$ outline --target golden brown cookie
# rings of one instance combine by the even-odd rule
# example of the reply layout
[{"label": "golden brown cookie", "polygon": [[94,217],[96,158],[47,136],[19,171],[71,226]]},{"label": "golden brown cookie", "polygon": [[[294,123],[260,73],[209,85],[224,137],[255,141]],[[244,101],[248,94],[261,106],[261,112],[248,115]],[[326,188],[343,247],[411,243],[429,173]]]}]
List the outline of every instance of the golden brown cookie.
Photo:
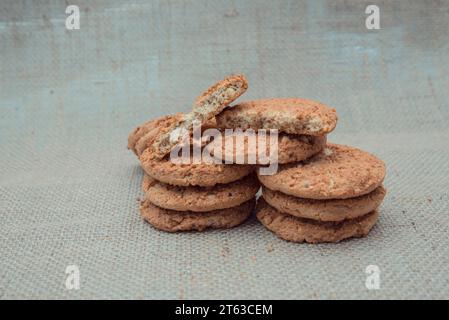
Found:
[{"label": "golden brown cookie", "polygon": [[167,157],[160,160],[154,158],[152,154],[152,149],[148,148],[140,156],[141,165],[145,172],[153,178],[162,182],[173,185],[182,186],[195,186],[210,187],[219,184],[226,184],[241,179],[254,171],[254,166],[248,165],[239,165],[235,164],[231,165],[208,163],[202,162],[197,164],[193,163],[185,164],[178,164],[171,161]]},{"label": "golden brown cookie", "polygon": [[[144,150],[147,146],[142,143],[149,142],[153,141],[156,135],[162,128],[170,126],[177,121],[183,117],[183,113],[176,113],[178,114],[164,116],[148,121],[141,125],[137,127],[129,134],[128,139],[128,149],[132,150],[137,156]],[[139,147],[139,141],[141,145]]]},{"label": "golden brown cookie", "polygon": [[272,99],[263,99],[244,102],[236,105],[225,110],[217,116],[217,126],[220,128],[264,129],[276,129],[282,132],[293,134],[300,134],[318,136],[326,135],[335,128],[337,121],[337,115],[335,109],[330,108],[321,103],[311,100],[296,98],[274,98]]},{"label": "golden brown cookie", "polygon": [[268,229],[273,232],[279,237],[285,240],[295,242],[321,243],[324,242],[338,242],[344,239],[355,237],[361,237],[367,235],[378,219],[378,212],[377,210],[357,218],[353,219],[345,220],[338,222],[319,222],[315,220],[305,219],[300,218],[287,214],[283,213],[268,205],[263,199],[259,199],[256,210],[258,220]]},{"label": "golden brown cookie", "polygon": [[263,197],[269,205],[281,212],[289,214],[300,218],[304,218],[322,221],[339,221],[356,218],[362,216],[371,212],[378,208],[384,198],[386,191],[384,187],[380,186],[368,194],[353,198],[343,199],[339,199],[319,200],[300,198],[284,194],[278,191],[274,191],[264,187],[262,193]]},{"label": "golden brown cookie", "polygon": [[251,214],[255,204],[255,200],[253,199],[238,206],[230,208],[211,211],[202,213],[187,211],[178,211],[163,209],[154,205],[149,201],[143,201],[140,208],[141,216],[149,223],[156,228],[168,232],[189,231],[194,230],[201,231],[208,228],[218,229],[231,228],[243,223]]},{"label": "golden brown cookie", "polygon": [[356,197],[369,193],[381,185],[385,176],[385,166],[383,161],[372,155],[359,149],[343,145],[333,144],[328,144],[326,148],[316,155],[302,162],[280,165],[277,173],[273,175],[258,175],[259,179],[263,185],[270,189],[301,198],[316,199],[343,199]]},{"label": "golden brown cookie", "polygon": [[[134,131],[130,134],[129,138],[128,148],[131,149],[129,146],[134,143],[134,147],[132,149],[137,156],[141,155],[143,151],[152,146],[159,133],[169,127],[181,119],[185,115],[182,113],[176,113],[178,114],[166,116],[159,118],[153,120],[146,123]],[[202,131],[206,130],[209,128],[216,127],[215,117],[206,121],[201,127]],[[192,142],[192,138],[190,138],[190,142]],[[205,142],[201,144],[205,145]]]},{"label": "golden brown cookie", "polygon": [[147,125],[146,134],[142,135],[134,148],[139,156],[142,167],[148,175],[155,179],[168,184],[183,186],[201,186],[208,187],[223,183],[221,184],[232,182],[240,179],[252,172],[255,167],[248,165],[229,165],[200,162],[202,163],[181,164],[175,163],[168,158],[158,159],[153,154],[153,149],[148,147],[154,139],[159,133],[161,128],[177,119],[178,115],[164,117],[153,120],[154,123]]},{"label": "golden brown cookie", "polygon": [[181,211],[186,211],[203,212],[234,207],[252,199],[260,188],[259,182],[255,174],[251,174],[244,178],[227,184],[220,184],[213,187],[184,187],[169,185],[156,180],[145,174],[142,183],[142,188],[145,193],[145,199],[157,206],[166,209]]},{"label": "golden brown cookie", "polygon": [[[279,134],[276,145],[275,140],[271,141],[269,132],[261,143],[257,133],[251,138],[246,134],[241,131],[230,135],[226,135],[222,132],[222,140],[214,140],[206,146],[216,158],[228,163],[251,164],[267,164],[270,159],[270,155],[277,153],[277,163],[281,164],[286,163],[301,161],[306,159],[321,151],[326,146],[326,136],[311,136],[303,135]],[[214,153],[213,150],[219,150],[221,145],[221,154]],[[248,143],[248,139],[255,138],[255,142]],[[263,148],[259,155],[259,144]],[[240,142],[236,141],[240,138]]]},{"label": "golden brown cookie", "polygon": [[151,127],[154,121],[155,120],[150,120],[135,128],[133,130],[129,135],[128,138],[128,143],[127,148],[137,155],[135,148],[135,146],[138,140],[145,134],[149,127]]},{"label": "golden brown cookie", "polygon": [[162,131],[154,141],[152,148],[156,158],[161,159],[171,151],[174,146],[178,144],[191,135],[193,125],[196,122],[203,124],[218,114],[233,101],[245,92],[248,86],[248,82],[244,75],[232,75],[218,82],[209,88],[197,98],[191,112],[184,114],[183,118]]}]

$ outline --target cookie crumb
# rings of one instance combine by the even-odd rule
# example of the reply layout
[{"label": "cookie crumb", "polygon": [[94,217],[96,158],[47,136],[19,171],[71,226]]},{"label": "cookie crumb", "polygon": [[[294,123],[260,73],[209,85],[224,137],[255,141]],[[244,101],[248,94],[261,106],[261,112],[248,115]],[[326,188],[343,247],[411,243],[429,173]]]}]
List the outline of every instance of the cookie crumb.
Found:
[{"label": "cookie crumb", "polygon": [[234,8],[231,9],[223,15],[225,16],[223,17],[232,18],[230,17],[235,17],[239,16],[239,12]]},{"label": "cookie crumb", "polygon": [[230,251],[229,247],[225,246],[224,246],[221,251],[220,254],[223,257],[228,257],[230,253]]},{"label": "cookie crumb", "polygon": [[321,130],[322,130],[322,126],[321,119],[316,117],[314,117],[310,119],[306,126],[311,132],[317,132]]},{"label": "cookie crumb", "polygon": [[324,151],[325,156],[329,156],[333,154],[333,151],[329,148],[325,148]]},{"label": "cookie crumb", "polygon": [[271,252],[274,251],[274,248],[272,244],[268,244],[266,247],[267,252]]}]

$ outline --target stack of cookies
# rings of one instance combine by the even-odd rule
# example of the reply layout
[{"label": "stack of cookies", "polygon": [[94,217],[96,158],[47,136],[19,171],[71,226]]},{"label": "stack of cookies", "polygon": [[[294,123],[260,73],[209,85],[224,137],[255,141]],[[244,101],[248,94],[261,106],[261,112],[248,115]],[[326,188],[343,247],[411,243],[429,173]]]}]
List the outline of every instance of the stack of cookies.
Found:
[{"label": "stack of cookies", "polygon": [[385,167],[383,162],[369,153],[344,145],[328,144],[322,152],[305,161],[280,166],[279,171],[274,175],[259,175],[259,179],[263,185],[263,199],[258,200],[257,217],[262,224],[283,239],[295,242],[307,242],[311,243],[328,242],[337,242],[350,237],[360,237],[366,235],[376,223],[378,216],[377,210],[383,199],[386,192],[382,185],[385,174]]},{"label": "stack of cookies", "polygon": [[[222,128],[265,129],[279,131],[277,154],[279,168],[275,174],[262,174],[258,169],[258,177],[263,186],[262,196],[257,205],[257,217],[262,224],[282,238],[289,241],[314,243],[325,242],[337,242],[350,237],[358,237],[366,235],[377,221],[378,214],[377,210],[383,199],[386,192],[382,185],[385,174],[385,166],[381,160],[366,152],[344,145],[326,144],[326,135],[334,129],[337,123],[335,110],[315,101],[300,99],[263,99],[242,103],[226,110],[217,116],[217,125]],[[245,149],[245,155],[251,153]]]},{"label": "stack of cookies", "polygon": [[182,140],[180,134],[174,136],[174,132],[189,131],[195,121],[201,122],[203,130],[215,125],[215,116],[220,112],[231,102],[240,96],[247,89],[247,80],[242,76],[232,76],[221,81],[204,92],[196,101],[190,113],[166,116],[147,122],[133,130],[128,139],[128,146],[138,157],[145,172],[142,184],[142,188],[145,194],[141,202],[140,212],[143,218],[157,229],[171,232],[195,230],[199,231],[209,228],[229,228],[239,225],[249,217],[253,211],[255,204],[255,194],[260,190],[260,185],[255,173],[255,166],[245,165],[227,165],[215,163],[174,163],[170,158],[169,152],[176,146],[180,144],[187,144],[190,149],[193,143],[193,139]]},{"label": "stack of cookies", "polygon": [[[129,136],[128,146],[139,158],[145,173],[142,185],[145,196],[141,203],[141,216],[156,228],[167,231],[203,230],[207,228],[229,228],[240,224],[250,216],[255,204],[255,195],[262,183],[262,196],[258,201],[256,209],[258,219],[263,225],[283,239],[295,242],[337,242],[350,237],[358,237],[366,235],[377,221],[378,208],[386,193],[382,185],[385,174],[385,164],[373,155],[352,147],[327,143],[327,135],[337,126],[337,111],[319,102],[297,98],[275,99],[263,99],[244,102],[228,107],[228,105],[246,91],[247,82],[244,76],[238,75],[224,79],[205,91],[196,101],[190,113],[162,117],[148,122],[135,129]],[[187,145],[189,150],[199,143],[201,150],[211,154],[218,162],[203,162],[175,163],[171,157],[176,148]],[[192,136],[194,122],[200,122],[202,131],[213,128],[220,132],[219,139],[195,141]],[[266,136],[265,143],[260,145],[258,137]],[[275,171],[263,171],[275,164]],[[234,130],[232,135],[223,134],[229,130]],[[250,138],[255,136],[257,143],[253,144]],[[236,140],[244,142],[237,148]],[[266,162],[267,154],[270,161]]]},{"label": "stack of cookies", "polygon": [[[223,149],[222,160],[238,159],[239,152],[244,152],[243,157],[245,161],[250,159],[251,154],[255,155],[257,164],[262,165],[260,155],[276,154],[276,163],[283,164],[305,160],[323,150],[326,145],[326,135],[335,128],[337,121],[336,111],[318,102],[310,100],[297,98],[289,98],[283,99],[278,98],[274,99],[263,99],[244,102],[226,109],[216,117],[217,127],[223,130],[229,129],[254,130],[256,135],[266,134],[268,142],[263,145],[264,150],[260,150],[259,144],[251,148],[244,139],[245,144],[243,149]],[[277,143],[272,145],[268,133],[271,131],[275,131],[277,135]],[[235,139],[235,135],[231,135],[229,139]],[[226,140],[223,146],[228,145]]]}]

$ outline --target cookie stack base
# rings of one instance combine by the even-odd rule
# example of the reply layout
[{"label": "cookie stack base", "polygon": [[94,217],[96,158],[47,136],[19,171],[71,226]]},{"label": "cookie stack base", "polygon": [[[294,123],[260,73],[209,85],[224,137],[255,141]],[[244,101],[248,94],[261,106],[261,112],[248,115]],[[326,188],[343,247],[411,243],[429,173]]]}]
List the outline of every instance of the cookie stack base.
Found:
[{"label": "cookie stack base", "polygon": [[345,220],[338,222],[324,222],[296,217],[288,214],[283,213],[270,206],[264,199],[259,199],[256,210],[258,220],[268,229],[284,240],[295,242],[319,243],[324,242],[338,242],[345,239],[353,237],[361,237],[367,235],[378,219],[378,211],[375,210],[367,214],[354,219]]},{"label": "cookie stack base", "polygon": [[165,209],[155,206],[149,200],[144,201],[141,205],[140,211],[142,218],[156,228],[167,232],[190,231],[201,231],[209,228],[216,229],[220,229],[231,228],[241,224],[251,215],[255,205],[255,198],[238,206],[225,209],[216,210],[205,212],[179,211]]}]

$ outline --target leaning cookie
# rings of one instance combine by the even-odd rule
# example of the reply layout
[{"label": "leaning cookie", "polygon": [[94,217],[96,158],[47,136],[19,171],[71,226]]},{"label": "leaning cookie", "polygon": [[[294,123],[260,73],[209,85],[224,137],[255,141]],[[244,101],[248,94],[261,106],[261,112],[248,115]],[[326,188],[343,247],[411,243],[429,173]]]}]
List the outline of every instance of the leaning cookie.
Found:
[{"label": "leaning cookie", "polygon": [[262,129],[276,129],[282,132],[293,134],[300,134],[318,136],[322,136],[327,134],[335,128],[337,121],[337,115],[335,109],[328,107],[322,103],[310,100],[297,98],[276,98],[274,99],[263,99],[244,102],[227,109],[217,116],[217,126],[220,128]]},{"label": "leaning cookie", "polygon": [[338,222],[319,222],[314,220],[298,218],[288,214],[283,213],[268,205],[263,199],[258,201],[256,211],[258,220],[268,229],[273,232],[279,237],[285,240],[295,242],[321,243],[326,242],[338,242],[345,239],[353,237],[362,237],[368,234],[377,221],[378,217],[378,212],[374,211],[358,218],[346,220]]},{"label": "leaning cookie", "polygon": [[370,193],[381,185],[384,179],[386,170],[384,162],[378,158],[362,150],[344,145],[332,144],[328,144],[325,149],[316,155],[302,162],[280,165],[277,173],[273,175],[258,175],[259,179],[263,185],[272,190],[277,191],[297,197],[311,199],[343,199],[361,196]]},{"label": "leaning cookie", "polygon": [[[176,113],[178,114],[164,116],[154,119],[148,121],[141,125],[137,127],[129,134],[128,139],[128,149],[132,150],[138,157],[142,150],[149,146],[142,144],[150,141],[150,137],[153,137],[153,141],[154,140],[156,132],[160,132],[161,128],[168,127],[183,117],[183,113]],[[142,145],[139,146],[139,141]]]},{"label": "leaning cookie", "polygon": [[147,200],[142,202],[140,210],[142,218],[156,228],[167,232],[190,231],[201,231],[209,228],[216,229],[222,229],[231,228],[241,224],[251,215],[256,201],[252,199],[238,206],[230,208],[198,213],[199,212],[183,211],[178,211],[163,209],[152,204]]},{"label": "leaning cookie", "polygon": [[[146,123],[141,128],[141,130],[136,132],[135,137],[132,132],[130,136],[129,141],[135,141],[133,150],[135,154],[139,157],[145,150],[151,147],[156,139],[160,133],[179,121],[184,117],[184,113],[178,113],[174,115],[165,116]],[[216,127],[216,122],[214,118],[208,120],[202,125],[201,130],[203,131],[212,128]],[[205,145],[205,142],[201,142],[202,145]],[[190,138],[190,142],[192,142],[192,138]]]},{"label": "leaning cookie", "polygon": [[154,179],[147,175],[145,175],[142,181],[142,188],[145,193],[145,199],[159,207],[179,211],[186,211],[203,212],[234,207],[248,201],[254,197],[260,187],[259,183],[255,174],[251,174],[242,179],[226,184],[221,184],[214,187],[182,187],[165,184]]},{"label": "leaning cookie", "polygon": [[174,185],[183,186],[200,186],[209,187],[218,184],[223,184],[239,180],[253,171],[255,167],[248,165],[225,165],[220,163],[197,161],[201,163],[193,163],[193,157],[189,163],[182,164],[176,163],[176,161],[167,157],[159,159],[155,156],[152,148],[148,147],[151,143],[167,125],[177,120],[178,115],[163,117],[164,121],[160,121],[161,118],[154,120],[155,122],[145,135],[139,139],[138,144],[135,148],[144,171],[153,178],[162,182]]},{"label": "leaning cookie", "polygon": [[286,194],[263,187],[262,195],[266,202],[277,210],[297,217],[322,221],[342,221],[348,219],[353,219],[369,213],[377,209],[382,202],[386,193],[385,187],[381,186],[368,194],[353,198],[343,199],[317,200],[294,197]]},{"label": "leaning cookie", "polygon": [[[216,139],[209,143],[206,147],[215,158],[227,163],[252,164],[266,164],[275,162],[281,164],[295,162],[304,160],[320,152],[326,146],[326,136],[311,136],[303,135],[279,134],[276,139],[272,139],[268,131],[263,140],[260,133],[256,133],[250,135],[241,131],[228,135],[222,132],[222,139]],[[216,152],[216,150],[221,150],[221,152]]]},{"label": "leaning cookie", "polygon": [[154,120],[150,120],[139,126],[133,129],[133,130],[128,136],[128,143],[127,148],[137,155],[135,148],[135,146],[137,142],[141,137],[145,135],[145,134],[148,130],[152,130],[151,129],[152,124],[153,126]]},{"label": "leaning cookie", "polygon": [[218,114],[232,102],[245,92],[249,84],[244,75],[233,75],[222,80],[213,85],[197,98],[191,112],[187,113],[178,121],[166,129],[165,128],[155,140],[152,146],[155,157],[161,159],[171,151],[173,147],[180,143],[190,136],[192,132],[193,124],[198,123],[203,124]]}]

